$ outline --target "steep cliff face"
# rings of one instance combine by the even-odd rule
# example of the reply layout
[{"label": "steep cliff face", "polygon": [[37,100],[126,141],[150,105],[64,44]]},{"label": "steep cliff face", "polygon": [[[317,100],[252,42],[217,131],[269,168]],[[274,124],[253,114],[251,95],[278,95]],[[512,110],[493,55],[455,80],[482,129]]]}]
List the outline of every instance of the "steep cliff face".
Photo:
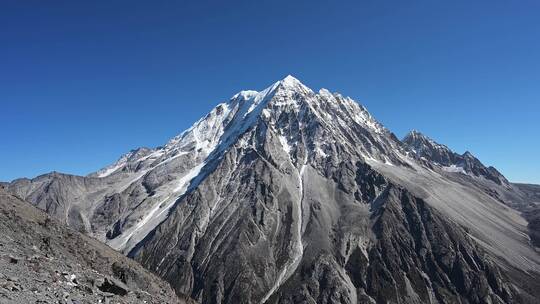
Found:
[{"label": "steep cliff face", "polygon": [[496,303],[528,302],[529,296],[538,294],[528,280],[539,276],[540,257],[528,243],[526,221],[493,194],[507,186],[505,179],[491,180],[472,159],[465,174],[444,170],[453,156],[449,153],[437,154],[437,160],[419,156],[379,123],[361,106],[349,98],[323,90],[316,93],[290,76],[260,92],[242,91],[218,106],[187,130],[162,147],[131,151],[114,164],[86,177],[75,177],[58,174],[10,183],[9,188],[73,226],[79,227],[132,257],[169,282],[177,292],[187,294],[203,303]]}]

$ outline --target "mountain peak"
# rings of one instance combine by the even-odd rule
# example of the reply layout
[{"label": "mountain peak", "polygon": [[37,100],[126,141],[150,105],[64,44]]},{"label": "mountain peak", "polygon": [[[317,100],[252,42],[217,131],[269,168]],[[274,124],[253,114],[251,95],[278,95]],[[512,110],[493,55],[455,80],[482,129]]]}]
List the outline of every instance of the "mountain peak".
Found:
[{"label": "mountain peak", "polygon": [[268,90],[271,92],[284,91],[291,92],[289,91],[300,92],[312,92],[312,90],[305,85],[296,78],[290,75],[287,75],[286,77],[278,81],[264,91]]},{"label": "mountain peak", "polygon": [[290,85],[294,86],[298,85],[302,85],[302,84],[298,79],[293,76],[289,74],[286,77],[279,81],[281,84],[286,85]]},{"label": "mountain peak", "polygon": [[470,151],[466,151],[461,155],[464,157],[472,158],[476,158]]},{"label": "mountain peak", "polygon": [[419,131],[415,129],[414,129],[410,131],[409,131],[405,137],[404,137],[402,141],[406,141],[411,139],[415,139],[424,138],[422,139],[430,140],[431,139]]},{"label": "mountain peak", "polygon": [[421,150],[427,147],[430,149],[437,147],[443,148],[444,146],[439,144],[429,137],[420,132],[420,131],[413,129],[402,139],[402,142],[409,146],[413,148],[413,150]]},{"label": "mountain peak", "polygon": [[[233,96],[232,99],[243,98],[241,99],[248,100],[252,99],[254,100],[258,100],[277,92],[282,90],[287,91],[298,91],[296,90],[305,91],[312,91],[292,75],[288,75],[280,80],[273,83],[273,84],[261,91],[247,90],[241,91]],[[258,96],[260,98],[254,98]]]}]

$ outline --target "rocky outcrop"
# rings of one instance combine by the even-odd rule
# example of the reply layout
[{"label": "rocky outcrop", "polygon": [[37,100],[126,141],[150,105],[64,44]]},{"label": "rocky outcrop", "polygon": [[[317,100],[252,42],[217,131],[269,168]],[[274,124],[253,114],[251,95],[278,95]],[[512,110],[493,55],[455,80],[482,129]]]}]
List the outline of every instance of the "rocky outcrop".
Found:
[{"label": "rocky outcrop", "polygon": [[66,227],[29,204],[0,189],[0,264],[0,303],[106,303],[110,302],[129,303],[193,303],[188,297],[183,296],[177,297],[168,284],[146,270],[142,266],[118,253],[101,243]]}]

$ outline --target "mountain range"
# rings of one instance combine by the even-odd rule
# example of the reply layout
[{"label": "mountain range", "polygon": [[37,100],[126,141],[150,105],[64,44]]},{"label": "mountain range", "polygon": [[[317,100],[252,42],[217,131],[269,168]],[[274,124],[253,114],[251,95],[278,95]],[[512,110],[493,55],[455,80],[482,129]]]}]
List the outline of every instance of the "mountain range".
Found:
[{"label": "mountain range", "polygon": [[160,147],[135,149],[120,157],[117,162],[87,176],[78,176],[54,172],[31,179],[25,178],[2,184],[6,191],[32,204],[72,229],[97,239],[136,261],[169,283],[178,295],[188,295],[199,303],[535,303],[540,293],[540,209],[540,186],[510,183],[496,168],[486,166],[469,152],[459,154],[417,131],[411,131],[402,141],[379,122],[360,104],[348,97],[323,89],[315,92],[290,75],[261,91],[242,91],[218,105],[191,127]]}]

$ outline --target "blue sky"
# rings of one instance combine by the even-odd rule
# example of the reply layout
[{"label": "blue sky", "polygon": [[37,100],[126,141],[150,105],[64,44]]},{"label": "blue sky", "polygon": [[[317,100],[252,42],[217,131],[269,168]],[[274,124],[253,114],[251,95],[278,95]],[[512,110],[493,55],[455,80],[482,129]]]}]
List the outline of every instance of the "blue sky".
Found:
[{"label": "blue sky", "polygon": [[140,146],[158,146],[188,127],[217,104],[243,89],[262,89],[290,73],[314,89],[324,87],[352,97],[367,107],[372,114],[400,138],[413,127],[461,153],[468,149],[486,164],[495,166],[511,180],[540,183],[540,122],[540,1],[331,1],[194,1],[9,1],[0,3],[0,126],[2,133],[0,156],[0,180],[6,181],[19,177],[31,177],[53,170],[76,174],[86,174],[115,161],[121,154]]}]

